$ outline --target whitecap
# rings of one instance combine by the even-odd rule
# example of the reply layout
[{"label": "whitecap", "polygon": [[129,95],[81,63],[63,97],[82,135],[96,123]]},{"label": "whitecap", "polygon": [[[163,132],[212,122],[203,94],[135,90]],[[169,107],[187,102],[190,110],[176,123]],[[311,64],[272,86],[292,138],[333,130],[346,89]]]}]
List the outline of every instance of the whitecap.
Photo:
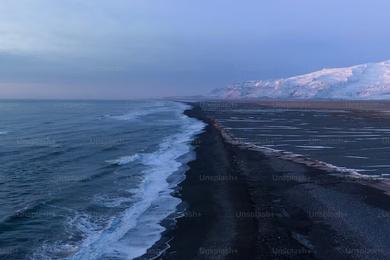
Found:
[{"label": "whitecap", "polygon": [[345,158],[359,159],[370,159],[367,157],[359,156],[349,155],[344,157],[347,157]]},{"label": "whitecap", "polygon": [[296,146],[297,148],[310,149],[332,149],[335,147],[323,146]]},{"label": "whitecap", "polygon": [[98,230],[89,227],[84,223],[80,228],[86,237],[79,246],[79,250],[72,256],[68,259],[86,259],[117,258],[132,259],[144,255],[161,237],[161,233],[166,229],[159,223],[174,212],[182,200],[172,195],[173,189],[178,183],[171,184],[167,179],[174,174],[181,174],[182,167],[190,160],[185,155],[191,153],[193,148],[191,142],[195,135],[200,133],[206,124],[183,115],[182,112],[189,106],[178,104],[173,108],[180,114],[178,118],[181,123],[181,127],[180,132],[167,138],[162,142],[157,150],[151,153],[146,153],[141,156],[134,155],[120,158],[110,162],[121,163],[125,163],[130,161],[139,160],[144,164],[145,168],[143,171],[144,178],[134,197],[138,200],[134,204],[124,211],[120,217],[114,218],[108,222],[105,228]]},{"label": "whitecap", "polygon": [[117,165],[125,165],[131,162],[133,162],[139,159],[140,157],[140,155],[139,154],[135,154],[133,155],[120,157],[120,158],[114,160],[110,160],[106,162],[112,164]]}]

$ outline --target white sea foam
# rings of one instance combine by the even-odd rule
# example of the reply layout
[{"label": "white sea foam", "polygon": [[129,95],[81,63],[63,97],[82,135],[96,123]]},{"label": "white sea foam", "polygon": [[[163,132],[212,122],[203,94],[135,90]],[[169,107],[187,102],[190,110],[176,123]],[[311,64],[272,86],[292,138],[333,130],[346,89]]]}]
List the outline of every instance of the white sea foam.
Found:
[{"label": "white sea foam", "polygon": [[336,147],[322,146],[296,146],[297,148],[310,149],[332,149]]},{"label": "white sea foam", "polygon": [[369,159],[369,157],[358,156],[348,155],[350,156],[345,156],[346,158],[359,159]]},{"label": "white sea foam", "polygon": [[[80,230],[84,233],[86,237],[79,247],[76,253],[68,259],[98,259],[102,258],[131,259],[144,255],[161,237],[164,227],[160,225],[161,221],[166,218],[174,212],[177,206],[181,201],[177,198],[170,195],[177,183],[169,183],[167,179],[173,174],[180,172],[181,167],[189,160],[183,160],[183,156],[192,151],[191,141],[195,135],[201,132],[204,127],[202,122],[180,115],[178,120],[182,121],[182,127],[178,133],[166,138],[155,152],[129,156],[111,162],[122,164],[134,160],[138,160],[143,163],[146,167],[143,173],[145,178],[142,183],[135,192],[135,198],[139,199],[119,217],[111,219],[105,228],[101,229],[92,228],[88,226],[88,222],[80,224]],[[188,106],[178,104],[176,109],[181,114]]]},{"label": "white sea foam", "polygon": [[133,155],[120,157],[119,159],[111,160],[107,161],[108,163],[118,165],[124,165],[137,160],[141,157],[140,156],[139,154],[135,154]]},{"label": "white sea foam", "polygon": [[112,116],[111,116],[112,118],[120,120],[124,120],[128,121],[138,119],[140,117],[155,113],[157,111],[150,110],[148,111],[142,111],[130,112],[122,115]]}]

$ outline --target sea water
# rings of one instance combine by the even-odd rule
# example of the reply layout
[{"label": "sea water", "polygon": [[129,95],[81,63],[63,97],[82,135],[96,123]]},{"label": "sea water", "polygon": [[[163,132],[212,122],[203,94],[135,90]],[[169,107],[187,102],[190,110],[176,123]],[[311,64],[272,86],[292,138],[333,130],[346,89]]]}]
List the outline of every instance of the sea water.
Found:
[{"label": "sea water", "polygon": [[204,124],[183,114],[187,106],[176,102],[151,100],[147,101],[0,101],[0,255],[0,259],[131,259],[141,256],[159,240],[165,228],[162,221],[172,216],[181,201],[173,193],[176,187],[185,177],[185,164],[194,157],[191,142],[195,135],[202,131]]}]

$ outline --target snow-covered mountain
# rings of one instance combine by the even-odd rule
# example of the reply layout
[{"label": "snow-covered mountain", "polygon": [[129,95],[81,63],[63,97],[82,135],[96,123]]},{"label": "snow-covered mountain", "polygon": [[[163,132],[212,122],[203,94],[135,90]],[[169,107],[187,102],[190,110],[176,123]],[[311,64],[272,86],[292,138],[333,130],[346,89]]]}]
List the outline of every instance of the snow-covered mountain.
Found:
[{"label": "snow-covered mountain", "polygon": [[272,80],[259,80],[249,81],[233,85],[226,88],[216,89],[210,93],[211,97],[228,99],[251,98],[279,98],[302,99],[390,99],[390,60],[385,62],[364,64],[345,68],[324,69],[316,72],[284,79]]}]

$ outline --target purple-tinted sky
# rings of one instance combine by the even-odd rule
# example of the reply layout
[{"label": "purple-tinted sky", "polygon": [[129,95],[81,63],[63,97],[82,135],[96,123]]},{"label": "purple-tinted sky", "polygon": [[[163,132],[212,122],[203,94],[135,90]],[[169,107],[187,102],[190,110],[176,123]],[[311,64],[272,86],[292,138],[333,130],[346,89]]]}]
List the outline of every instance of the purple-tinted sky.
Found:
[{"label": "purple-tinted sky", "polygon": [[109,0],[2,0],[0,4],[0,98],[129,98],[203,94],[216,87],[222,87],[233,82],[254,79],[264,79],[284,77],[308,72],[326,67],[337,67],[390,59],[389,0],[245,0],[241,1],[221,0]]}]

